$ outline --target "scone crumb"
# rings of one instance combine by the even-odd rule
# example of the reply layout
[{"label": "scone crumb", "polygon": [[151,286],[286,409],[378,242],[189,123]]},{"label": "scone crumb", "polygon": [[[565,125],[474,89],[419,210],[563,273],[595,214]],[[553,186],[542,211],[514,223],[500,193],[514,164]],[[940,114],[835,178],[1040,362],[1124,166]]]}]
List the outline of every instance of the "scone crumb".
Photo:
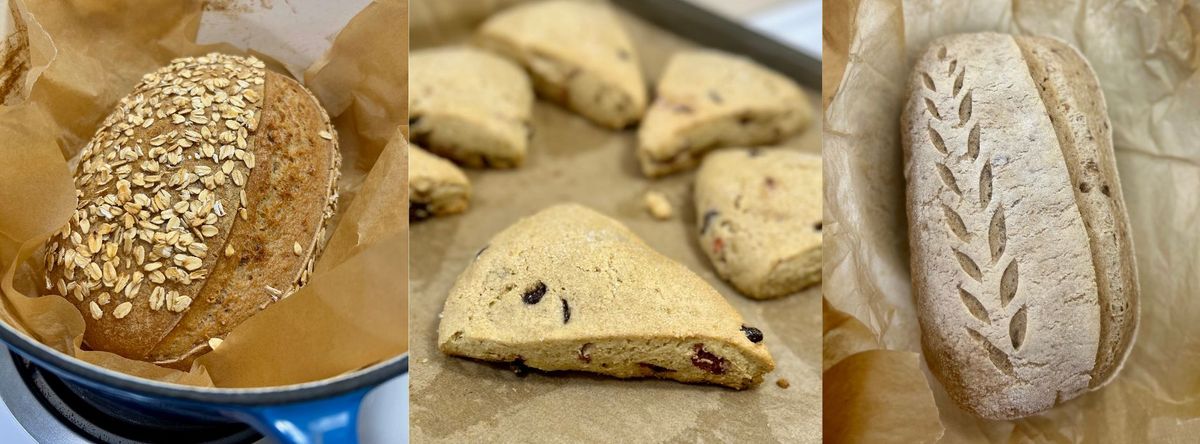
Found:
[{"label": "scone crumb", "polygon": [[208,344],[213,351],[223,343],[223,340],[215,337],[208,340]]},{"label": "scone crumb", "polygon": [[644,204],[648,212],[657,219],[662,220],[668,220],[672,215],[672,205],[663,193],[651,190],[646,192],[644,196]]},{"label": "scone crumb", "polygon": [[302,247],[298,242],[294,242],[293,247],[293,251],[297,256],[302,255],[303,251]]},{"label": "scone crumb", "polygon": [[782,389],[786,389],[790,387],[790,383],[787,379],[783,378],[781,378],[776,381],[776,385]]}]

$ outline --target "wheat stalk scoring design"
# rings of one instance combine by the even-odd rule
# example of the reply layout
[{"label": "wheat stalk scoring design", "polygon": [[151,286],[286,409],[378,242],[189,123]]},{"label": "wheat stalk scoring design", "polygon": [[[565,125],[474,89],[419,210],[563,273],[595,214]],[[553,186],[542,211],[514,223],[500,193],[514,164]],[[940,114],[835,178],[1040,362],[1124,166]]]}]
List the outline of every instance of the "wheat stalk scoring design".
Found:
[{"label": "wheat stalk scoring design", "polygon": [[[972,120],[973,102],[971,88],[963,90],[965,67],[959,69],[957,59],[950,59],[945,76],[934,73],[952,85],[948,92],[957,104],[957,122],[949,122],[955,113],[943,113],[929,97],[938,93],[937,82],[929,72],[920,72],[922,82],[927,92],[923,104],[933,119],[928,122],[927,132],[931,145],[943,158],[935,164],[942,183],[954,196],[949,198],[942,192],[942,211],[946,227],[958,241],[959,247],[952,247],[952,252],[961,270],[980,285],[996,284],[995,273],[1000,270],[998,295],[1000,306],[989,308],[974,294],[960,283],[957,288],[962,304],[973,317],[984,325],[993,324],[991,313],[1003,313],[1017,295],[1019,278],[1017,258],[1009,258],[1002,265],[1007,239],[1005,215],[1001,204],[997,203],[990,216],[986,214],[993,199],[993,174],[991,162],[985,158],[980,166],[980,127],[978,122]],[[1015,377],[1009,353],[996,346],[975,328],[967,326],[968,335],[981,346],[994,366],[1001,372],[1011,377]],[[1022,306],[1007,319],[996,319],[1008,323],[1008,335],[1014,352],[1019,351],[1025,339],[1027,319],[1026,307]],[[948,146],[942,134],[934,125],[934,121],[944,122],[949,131],[968,131],[966,146],[961,150]],[[976,235],[964,220],[964,215],[968,216],[966,220],[980,220],[986,217],[989,222],[986,235]],[[947,63],[947,48],[940,48],[937,60]],[[990,256],[985,258],[974,257],[968,252],[987,251]],[[977,194],[969,191],[972,180],[977,184]],[[961,176],[971,177],[966,181],[959,180]]]}]

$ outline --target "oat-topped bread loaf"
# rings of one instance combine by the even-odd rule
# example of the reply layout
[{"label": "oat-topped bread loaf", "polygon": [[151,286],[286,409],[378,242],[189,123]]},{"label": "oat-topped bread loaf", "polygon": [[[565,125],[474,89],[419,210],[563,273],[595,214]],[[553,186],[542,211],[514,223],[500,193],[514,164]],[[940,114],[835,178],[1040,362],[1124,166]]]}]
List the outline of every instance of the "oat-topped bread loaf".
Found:
[{"label": "oat-topped bread loaf", "polygon": [[694,191],[700,244],[720,276],[730,282],[748,298],[763,299],[787,296],[821,281],[822,265],[822,161],[819,156],[783,148],[768,149],[725,149],[706,156],[696,175]]},{"label": "oat-topped bread loaf", "polygon": [[470,183],[464,172],[450,162],[429,153],[414,144],[409,144],[409,195],[410,199],[409,218],[413,221],[458,213],[467,209],[471,191]]},{"label": "oat-topped bread loaf", "polygon": [[775,365],[764,344],[762,332],[745,324],[741,316],[721,295],[690,270],[651,249],[619,222],[579,205],[563,203],[519,221],[495,236],[459,277],[447,299],[439,326],[438,345],[444,353],[486,360],[514,362],[542,370],[578,370],[620,377],[652,377],[717,384],[741,389],[756,385]]},{"label": "oat-topped bread loaf", "polygon": [[468,47],[447,47],[415,51],[409,59],[410,92],[409,97],[410,125],[413,141],[442,156],[469,167],[510,168],[520,166],[525,159],[530,135],[530,122],[534,97],[528,76],[519,66],[504,58],[480,49]]},{"label": "oat-topped bread loaf", "polygon": [[912,276],[926,360],[953,400],[969,412],[989,419],[1012,419],[1039,413],[1107,383],[1118,372],[1134,341],[1138,316],[1138,283],[1128,220],[1115,160],[1105,102],[1095,75],[1080,52],[1058,39],[983,33],[950,36],[935,40],[915,65],[908,86],[910,95],[901,120],[907,183]]},{"label": "oat-topped bread loaf", "polygon": [[636,52],[631,41],[614,13],[605,3],[576,0],[551,0],[514,6],[491,17],[479,28],[477,41],[481,46],[494,50],[519,62],[531,73],[538,95],[564,106],[601,125],[612,128],[622,128],[640,119],[646,107],[646,87]]},{"label": "oat-topped bread loaf", "polygon": [[637,151],[643,173],[651,178],[694,168],[705,153],[716,148],[734,146],[750,146],[776,143],[809,125],[813,113],[807,97],[793,81],[758,64],[747,58],[711,50],[697,50],[680,53],[672,57],[656,88],[656,97],[639,128]]},{"label": "oat-topped bread loaf", "polygon": [[313,95],[292,79],[265,69],[261,60],[212,53],[202,57],[181,58],[146,76],[104,121],[82,152],[75,176],[77,208],[66,225],[48,243],[45,263],[47,288],[75,303],[86,321],[85,344],[92,349],[116,353],[125,357],[185,368],[240,323],[305,284],[323,244],[327,222],[336,208],[339,153],[330,120]]}]

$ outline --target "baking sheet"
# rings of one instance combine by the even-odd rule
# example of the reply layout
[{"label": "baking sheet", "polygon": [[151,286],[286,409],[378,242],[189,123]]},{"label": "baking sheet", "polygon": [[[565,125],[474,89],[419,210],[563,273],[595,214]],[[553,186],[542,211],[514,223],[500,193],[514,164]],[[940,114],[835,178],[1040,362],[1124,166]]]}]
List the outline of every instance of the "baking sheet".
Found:
[{"label": "baking sheet", "polygon": [[[683,173],[655,181],[645,179],[636,166],[634,129],[618,132],[603,129],[556,105],[539,100],[533,110],[534,134],[526,164],[517,170],[466,170],[475,190],[468,210],[462,215],[419,222],[412,225],[411,306],[411,430],[413,442],[478,442],[519,440],[525,442],[692,442],[703,440],[726,442],[816,442],[820,440],[820,288],[815,288],[777,300],[758,302],[745,298],[717,277],[696,241],[695,213],[689,190],[694,174]],[[436,348],[437,319],[453,281],[490,237],[519,219],[558,202],[579,202],[623,222],[656,250],[689,267],[720,291],[750,324],[763,330],[777,367],[758,388],[745,391],[657,380],[620,380],[583,374],[536,373],[520,378],[503,366],[444,356]],[[465,1],[412,2],[412,48],[461,42],[489,11],[509,2]],[[694,45],[622,12],[622,19],[637,47],[647,79],[657,79],[671,53]],[[672,202],[676,215],[668,221],[656,221],[641,206],[646,190],[661,190]],[[819,131],[812,128],[787,143],[799,150],[819,151]],[[787,390],[775,385],[780,378],[790,381]],[[816,92],[808,92],[815,104]]]},{"label": "baking sheet", "polygon": [[[898,423],[907,442],[1192,442],[1200,431],[1200,308],[1194,300],[1200,289],[1200,231],[1195,228],[1200,216],[1200,124],[1200,4],[1182,1],[1143,2],[1054,0],[1041,2],[914,0],[858,0],[825,3],[824,92],[826,205],[825,296],[830,311],[844,315],[840,328],[825,327],[825,437],[833,442],[857,442],[880,435]],[[1124,195],[1130,216],[1141,286],[1140,332],[1122,372],[1111,384],[1040,415],[1016,421],[986,421],[972,417],[954,405],[924,364],[910,287],[899,122],[910,66],[931,39],[951,33],[981,31],[1054,35],[1080,48],[1096,72],[1106,97]],[[903,385],[879,383],[889,377],[914,381]],[[870,415],[871,421],[860,421],[838,415]]]},{"label": "baking sheet", "polygon": [[[92,135],[97,125],[144,74],[177,57],[218,50],[236,54],[247,53],[228,44],[198,45],[195,41],[201,18],[201,2],[170,0],[73,0],[14,0],[20,23],[28,29],[29,63],[18,95],[0,107],[0,233],[0,321],[60,352],[110,369],[160,381],[202,386],[237,387],[273,386],[312,381],[346,373],[396,356],[406,351],[406,334],[403,266],[407,258],[405,212],[364,211],[384,202],[399,208],[408,198],[384,191],[404,187],[406,150],[402,138],[389,149],[380,141],[360,136],[359,128],[370,126],[372,116],[352,115],[327,105],[339,134],[343,162],[339,214],[330,226],[331,240],[308,286],[237,327],[218,350],[201,358],[189,373],[80,348],[84,321],[71,303],[57,296],[38,297],[41,278],[41,246],[51,233],[63,225],[76,204],[69,162]],[[373,89],[362,78],[322,77],[323,66],[314,66],[310,86],[355,92]],[[407,48],[404,40],[376,39],[356,47],[369,55],[376,46],[392,45]],[[406,15],[406,2],[393,0],[367,8],[401,11],[388,17]],[[337,47],[326,58],[356,64],[353,57],[339,57]],[[285,73],[282,65],[262,54],[270,67]],[[395,57],[396,63],[405,67],[405,53]],[[357,28],[354,20],[346,29]]]}]

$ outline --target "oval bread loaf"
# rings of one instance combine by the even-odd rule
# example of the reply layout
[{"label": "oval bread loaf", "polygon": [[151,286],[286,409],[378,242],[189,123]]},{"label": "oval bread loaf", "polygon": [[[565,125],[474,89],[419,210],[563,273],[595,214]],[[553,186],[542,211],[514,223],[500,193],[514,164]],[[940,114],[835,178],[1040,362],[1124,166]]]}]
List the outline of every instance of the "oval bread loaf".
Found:
[{"label": "oval bread loaf", "polygon": [[146,76],[106,119],[82,151],[75,176],[77,208],[67,225],[48,242],[45,265],[47,288],[75,303],[86,321],[84,341],[89,348],[183,369],[240,323],[305,284],[324,242],[326,225],[336,207],[340,157],[330,120],[313,95],[292,79],[266,70],[260,60],[212,53],[202,57],[181,58]]},{"label": "oval bread loaf", "polygon": [[1138,285],[1128,221],[1118,178],[1104,99],[1093,71],[1079,52],[1058,39],[986,33],[949,36],[935,40],[913,69],[902,123],[913,283],[926,361],[959,406],[988,419],[1011,419],[1035,414],[1103,385],[1117,373],[1135,338],[1138,314]]}]

